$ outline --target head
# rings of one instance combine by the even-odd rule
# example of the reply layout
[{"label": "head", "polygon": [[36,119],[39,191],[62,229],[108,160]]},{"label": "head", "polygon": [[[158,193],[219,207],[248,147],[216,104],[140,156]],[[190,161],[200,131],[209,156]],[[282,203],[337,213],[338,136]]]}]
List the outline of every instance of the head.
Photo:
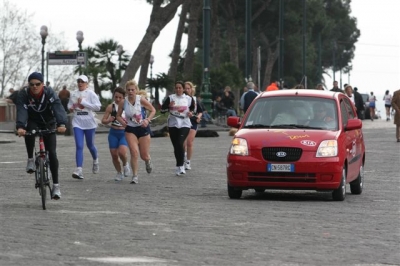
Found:
[{"label": "head", "polygon": [[357,92],[358,90],[358,88],[356,87],[354,87],[354,91]]},{"label": "head", "polygon": [[178,82],[175,82],[175,94],[179,96],[183,95],[185,86],[184,82],[180,81],[176,81]]},{"label": "head", "polygon": [[299,84],[295,86],[295,89],[305,89],[303,85],[301,84]]},{"label": "head", "polygon": [[62,89],[65,90],[67,89],[67,86],[65,85],[64,84]]},{"label": "head", "polygon": [[10,88],[9,91],[10,94],[14,92],[14,89],[12,88]]},{"label": "head", "polygon": [[389,90],[386,90],[385,94],[388,95],[389,94]]},{"label": "head", "polygon": [[50,82],[48,80],[46,83],[46,86],[50,86]]},{"label": "head", "polygon": [[374,94],[371,90],[370,95],[372,96]]},{"label": "head", "polygon": [[194,84],[191,82],[188,81],[184,83],[184,92],[188,95],[193,97],[193,95],[194,97],[196,92]]},{"label": "head", "polygon": [[139,89],[137,82],[134,80],[130,80],[126,82],[125,86],[125,90],[128,96],[128,98],[132,99],[136,97],[136,94]]},{"label": "head", "polygon": [[316,90],[324,90],[323,86],[320,82],[318,85],[317,83]]},{"label": "head", "polygon": [[345,88],[345,92],[347,96],[351,97],[353,93],[353,89],[351,85],[347,85]]},{"label": "head", "polygon": [[314,119],[318,120],[322,120],[326,116],[327,112],[327,110],[326,106],[322,103],[315,103],[313,106]]},{"label": "head", "polygon": [[255,85],[253,82],[248,82],[246,86],[247,86],[248,89],[253,89],[254,91]]},{"label": "head", "polygon": [[147,99],[148,98],[147,91],[143,90],[138,90],[137,93],[137,95],[139,95],[144,98]]},{"label": "head", "polygon": [[125,90],[123,88],[119,87],[118,87],[114,89],[113,94],[113,98],[115,102],[116,103],[118,104],[119,103],[124,99],[125,95]]},{"label": "head", "polygon": [[343,86],[343,88],[346,88],[348,85],[346,82]]},{"label": "head", "polygon": [[334,87],[338,87],[338,82],[336,81],[334,81],[333,84]]},{"label": "head", "polygon": [[77,79],[78,89],[81,91],[86,90],[88,87],[88,77],[85,75],[80,75]]},{"label": "head", "polygon": [[230,86],[226,86],[224,90],[224,92],[230,92],[231,90]]},{"label": "head", "polygon": [[30,90],[34,95],[38,95],[42,93],[44,88],[43,77],[44,76],[40,73],[38,72],[34,72],[30,74],[28,78],[28,82]]}]

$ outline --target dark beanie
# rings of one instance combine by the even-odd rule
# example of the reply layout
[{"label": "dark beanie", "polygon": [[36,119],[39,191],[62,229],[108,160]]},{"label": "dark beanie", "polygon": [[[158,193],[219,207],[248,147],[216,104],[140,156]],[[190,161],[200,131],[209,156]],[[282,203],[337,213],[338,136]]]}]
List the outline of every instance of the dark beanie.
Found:
[{"label": "dark beanie", "polygon": [[32,80],[33,79],[39,80],[39,81],[43,82],[43,75],[41,73],[37,72],[34,72],[30,74],[28,78],[28,82]]}]

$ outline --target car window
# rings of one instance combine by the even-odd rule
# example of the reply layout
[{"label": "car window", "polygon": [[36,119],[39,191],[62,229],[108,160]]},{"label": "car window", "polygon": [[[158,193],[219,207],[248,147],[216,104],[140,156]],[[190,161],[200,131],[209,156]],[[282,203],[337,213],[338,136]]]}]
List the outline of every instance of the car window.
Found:
[{"label": "car window", "polygon": [[348,113],[348,119],[352,119],[356,117],[356,116],[352,107],[352,104],[348,98],[343,98],[346,108],[346,109]]},{"label": "car window", "polygon": [[345,102],[342,100],[341,99],[340,106],[341,116],[342,120],[342,124],[343,126],[347,125],[348,119],[348,114]]},{"label": "car window", "polygon": [[[299,96],[283,96],[277,97],[258,98],[254,104],[248,115],[243,123],[245,127],[277,127],[282,126],[283,128],[286,126],[305,127],[314,127],[317,129],[326,129],[337,130],[338,125],[337,108],[333,99],[326,99],[313,97]],[[316,115],[313,110],[321,111],[319,110],[324,109],[322,115],[319,111]]]}]

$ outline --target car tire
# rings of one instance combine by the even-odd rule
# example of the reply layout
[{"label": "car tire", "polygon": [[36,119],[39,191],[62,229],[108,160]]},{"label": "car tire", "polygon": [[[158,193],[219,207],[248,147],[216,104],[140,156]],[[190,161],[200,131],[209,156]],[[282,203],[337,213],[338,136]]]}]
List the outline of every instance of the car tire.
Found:
[{"label": "car tire", "polygon": [[339,187],[332,192],[332,199],[335,201],[344,201],[346,194],[346,178],[347,172],[346,174],[346,169],[347,168],[343,167],[342,172],[342,176],[341,181]]},{"label": "car tire", "polygon": [[237,189],[233,187],[228,184],[227,186],[228,190],[228,194],[229,198],[234,199],[240,199],[242,195],[242,191],[241,189]]},{"label": "car tire", "polygon": [[265,191],[265,189],[257,188],[255,190],[256,193],[264,193]]},{"label": "car tire", "polygon": [[357,195],[361,194],[363,190],[364,178],[364,167],[363,163],[360,167],[359,173],[356,179],[350,183],[350,189],[351,193]]}]

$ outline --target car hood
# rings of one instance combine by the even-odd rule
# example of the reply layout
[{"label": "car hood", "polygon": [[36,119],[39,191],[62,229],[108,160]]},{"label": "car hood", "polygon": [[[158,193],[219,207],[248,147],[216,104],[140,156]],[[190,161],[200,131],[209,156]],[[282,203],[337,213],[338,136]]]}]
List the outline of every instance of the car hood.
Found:
[{"label": "car hood", "polygon": [[260,149],[264,147],[297,147],[307,151],[308,150],[313,151],[317,149],[322,140],[330,140],[337,139],[339,135],[339,131],[318,130],[300,129],[241,129],[236,133],[235,137],[243,138],[247,140],[248,145],[249,149]]}]

